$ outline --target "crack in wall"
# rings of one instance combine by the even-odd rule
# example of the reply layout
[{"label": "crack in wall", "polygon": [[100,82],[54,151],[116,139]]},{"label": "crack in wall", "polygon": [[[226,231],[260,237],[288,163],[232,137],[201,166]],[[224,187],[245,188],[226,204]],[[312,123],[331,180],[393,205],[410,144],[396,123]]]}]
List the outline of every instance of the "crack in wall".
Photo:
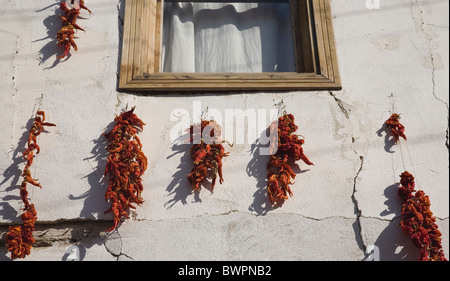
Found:
[{"label": "crack in wall", "polygon": [[0,29],[0,32],[3,32],[14,36],[15,38],[15,47],[13,56],[11,60],[12,68],[12,83],[13,87],[12,94],[10,95],[14,96],[16,95],[18,91],[17,88],[16,77],[17,69],[16,58],[19,52],[20,46],[19,39],[20,41],[20,36],[17,34],[10,31],[7,31]]},{"label": "crack in wall", "polygon": [[132,257],[122,252],[122,238],[117,228],[112,232],[104,235],[103,244],[105,248],[105,250],[119,261],[122,257],[126,257],[128,259],[134,260]]},{"label": "crack in wall", "polygon": [[[361,155],[359,155],[360,164],[357,172],[353,180],[353,189],[351,197],[354,207],[354,212],[356,216],[356,219],[354,223],[353,228],[355,235],[355,239],[358,246],[363,252],[364,257],[366,254],[367,246],[365,245],[362,233],[362,229],[361,218],[372,218],[372,217],[366,217],[362,215],[362,211],[359,206],[359,203],[355,195],[357,191],[357,182],[360,174],[363,168],[364,162],[364,157]],[[332,96],[347,120],[350,120],[350,110],[346,108],[345,103],[340,99],[334,95],[332,91],[329,91],[330,96]],[[350,122],[351,130],[351,148],[356,155],[360,154],[355,150],[353,146],[355,142],[355,137],[353,129]],[[385,221],[391,221],[388,219],[374,217],[373,218],[378,220]]]},{"label": "crack in wall", "polygon": [[[436,89],[436,80],[435,82],[436,72],[435,51],[433,48],[433,40],[434,34],[430,31],[425,28],[427,26],[443,28],[449,28],[447,27],[438,26],[431,24],[425,23],[425,19],[423,15],[423,7],[419,4],[419,0],[415,0],[414,2],[411,2],[410,9],[412,18],[414,22],[419,28],[424,35],[425,39],[426,37],[428,51],[430,56],[431,72],[432,93],[435,99],[440,102],[446,106],[448,113],[449,111],[449,107],[448,103],[444,101],[444,100],[437,96]],[[444,143],[449,151],[449,112],[447,118],[446,142]],[[419,11],[418,13],[414,11],[415,6]]]},{"label": "crack in wall", "polygon": [[[135,221],[139,222],[142,221],[154,223],[166,222],[175,221],[181,221],[200,218],[209,216],[210,217],[227,216],[235,213],[239,213],[246,214],[256,217],[279,216],[286,215],[299,216],[308,220],[321,221],[331,219],[339,219],[354,220],[354,217],[349,217],[337,215],[336,216],[314,217],[309,216],[299,213],[286,212],[278,213],[266,214],[262,215],[255,213],[242,210],[235,210],[235,209],[227,212],[221,213],[205,213],[189,217],[178,217],[162,219],[150,219],[142,218],[129,220],[131,221]],[[374,219],[387,220],[382,218],[376,218]]]},{"label": "crack in wall", "polygon": [[337,98],[333,93],[334,92],[329,91],[330,96],[332,96],[336,102],[342,112],[346,118],[346,119],[350,119],[349,112],[345,107],[344,104],[341,99]]},{"label": "crack in wall", "polygon": [[15,60],[19,52],[19,46],[20,48],[19,41],[19,37],[18,35],[14,35],[16,36],[16,43],[15,48],[14,57],[12,61],[13,71],[12,81],[13,85],[13,91],[12,95],[14,98],[18,92],[16,80],[17,70],[17,66]]},{"label": "crack in wall", "polygon": [[12,94],[11,92],[12,105],[14,109],[12,118],[11,122],[11,133],[10,137],[11,143],[11,148],[13,151],[14,147],[14,132],[16,117],[17,108],[16,103],[16,96],[18,92],[16,77],[17,77],[17,69],[16,58],[19,52],[20,47],[20,43],[19,42],[20,38],[18,34],[13,33],[6,31],[1,30],[1,32],[4,32],[13,35],[15,38],[15,47],[13,56],[11,61],[12,67],[12,78],[11,76],[12,84]]},{"label": "crack in wall", "polygon": [[358,200],[357,200],[355,195],[357,190],[356,188],[359,175],[363,168],[364,162],[364,157],[360,155],[360,167],[355,177],[354,178],[353,192],[351,197],[354,205],[354,210],[356,215],[355,230],[355,235],[357,242],[361,249],[365,252],[367,248],[364,242],[363,236],[362,233],[362,227],[361,223],[362,211],[359,207],[359,205]]},{"label": "crack in wall", "polygon": [[446,146],[450,153],[449,144],[449,134],[450,118],[448,114],[448,125],[446,133]]}]

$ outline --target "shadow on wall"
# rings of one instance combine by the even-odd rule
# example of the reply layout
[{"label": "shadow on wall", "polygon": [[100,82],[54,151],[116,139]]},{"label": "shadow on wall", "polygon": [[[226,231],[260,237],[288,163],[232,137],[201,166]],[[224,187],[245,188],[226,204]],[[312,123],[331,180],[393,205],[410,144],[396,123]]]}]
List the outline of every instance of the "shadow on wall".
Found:
[{"label": "shadow on wall", "polygon": [[[56,56],[62,54],[62,49],[58,46],[56,38],[59,31],[61,27],[61,20],[57,11],[59,10],[59,5],[60,1],[55,1],[55,3],[36,11],[37,14],[55,6],[57,7],[52,15],[49,16],[43,20],[43,24],[44,24],[47,30],[47,37],[42,38],[36,40],[31,43],[47,40],[51,40],[43,46],[39,51],[39,56],[40,60],[39,65],[43,64],[52,57],[56,59],[51,66],[44,69],[50,69],[56,66],[60,61]],[[70,53],[66,58],[67,60],[70,56]]]},{"label": "shadow on wall", "polygon": [[[20,216],[18,210],[14,207],[12,207],[10,201],[14,201],[21,202],[20,192],[19,191],[20,187],[19,182],[21,178],[22,170],[20,166],[26,162],[22,156],[23,151],[25,151],[30,129],[34,121],[34,118],[30,118],[25,127],[26,129],[21,136],[12,156],[12,163],[2,174],[4,178],[0,183],[0,192],[7,192],[17,190],[14,195],[9,195],[1,197],[0,208],[0,215],[3,221],[20,221],[19,216]],[[5,236],[9,226],[0,227],[0,233],[4,231],[4,235],[0,239],[0,261],[5,260],[9,260],[8,252],[5,246]],[[10,186],[5,188],[3,187],[11,180]]]},{"label": "shadow on wall", "polygon": [[[0,202],[1,210],[0,214],[3,220],[9,220],[13,221],[18,218],[19,214],[7,201],[17,200],[18,202],[22,200],[21,199],[19,192],[20,187],[19,182],[21,178],[22,170],[20,167],[22,164],[26,162],[22,155],[23,151],[25,151],[28,140],[29,132],[34,122],[34,118],[30,118],[25,127],[25,130],[20,138],[15,150],[12,156],[12,163],[3,173],[4,178],[0,183],[0,190],[3,192],[8,192],[17,189],[16,195],[9,195],[2,197],[2,202]],[[4,185],[11,180],[11,184],[9,187],[3,188]]]},{"label": "shadow on wall", "polygon": [[267,194],[267,182],[266,180],[268,171],[267,168],[267,164],[270,158],[270,155],[261,155],[260,153],[261,149],[265,148],[267,149],[268,145],[263,145],[260,141],[261,139],[266,138],[266,130],[260,134],[260,138],[255,143],[251,145],[250,153],[252,157],[246,168],[247,175],[250,177],[254,177],[257,181],[255,194],[254,192],[253,197],[253,202],[249,207],[249,211],[255,212],[259,215],[265,215],[271,210],[275,209],[280,206],[276,207],[272,205]]},{"label": "shadow on wall", "polygon": [[[254,177],[257,181],[256,187],[257,189],[253,196],[254,199],[252,204],[249,207],[249,211],[255,212],[259,215],[266,215],[270,211],[278,208],[282,206],[283,202],[277,205],[274,205],[271,203],[267,193],[267,174],[270,172],[267,168],[267,164],[269,163],[270,155],[261,155],[260,151],[269,149],[269,144],[263,144],[259,141],[262,139],[267,139],[270,134],[267,128],[260,134],[260,138],[255,142],[257,143],[251,145],[250,154],[253,156],[246,168],[246,171],[249,177]],[[307,172],[310,169],[301,170],[299,166],[293,161],[289,160],[288,164],[292,167],[293,172],[297,175]]]},{"label": "shadow on wall", "polygon": [[390,221],[388,225],[380,234],[374,243],[379,249],[379,257],[381,261],[416,261],[421,251],[413,245],[411,239],[404,234],[400,226],[401,216],[401,204],[397,194],[399,184],[394,184],[389,186],[385,189],[384,194],[387,199],[384,203],[387,208],[379,214],[383,217],[394,214],[394,219]]},{"label": "shadow on wall", "polygon": [[381,232],[374,244],[379,248],[380,258],[381,261],[417,261],[420,254],[420,250],[413,245],[410,238],[404,235],[399,225],[401,218],[397,218],[390,222],[388,226]]},{"label": "shadow on wall", "polygon": [[[90,166],[95,167],[94,170],[83,178],[87,178],[90,187],[88,191],[80,195],[70,195],[69,200],[79,200],[84,199],[83,207],[80,213],[80,218],[93,219],[97,219],[101,210],[106,211],[109,207],[104,198],[105,193],[109,182],[107,177],[104,176],[105,167],[106,167],[108,151],[107,150],[107,139],[102,135],[97,139],[93,140],[94,146],[91,151],[92,156],[82,160],[92,162]],[[107,127],[105,132],[109,131],[114,127],[115,123],[111,122]]]},{"label": "shadow on wall", "polygon": [[[67,61],[71,56],[71,52],[62,60],[56,57],[61,56],[64,52],[62,47],[58,46],[57,37],[58,32],[62,28],[60,16],[64,14],[60,10],[60,0],[54,0],[56,2],[39,10],[34,11],[38,13],[42,12],[53,7],[56,7],[53,14],[44,19],[43,23],[47,30],[47,36],[43,38],[32,41],[33,43],[46,40],[50,40],[39,51],[39,56],[40,60],[39,65],[43,64],[52,57],[55,59],[52,65],[48,67],[44,68],[44,70],[52,69],[56,66],[61,62]],[[77,38],[77,32],[82,32],[76,29],[75,38]],[[80,16],[79,15],[78,19],[86,19]]]},{"label": "shadow on wall", "polygon": [[173,195],[173,198],[166,202],[164,205],[168,209],[172,208],[177,202],[181,202],[183,205],[187,205],[187,198],[190,194],[194,193],[194,198],[195,202],[201,202],[198,191],[192,191],[192,187],[187,177],[191,172],[193,168],[193,162],[191,158],[190,153],[191,144],[186,144],[189,140],[189,134],[184,134],[174,141],[174,145],[173,145],[171,150],[175,152],[167,157],[167,160],[179,153],[184,153],[180,160],[180,164],[178,166],[178,171],[173,174],[173,178],[169,185],[168,185],[166,189],[169,193],[169,197]]},{"label": "shadow on wall", "polygon": [[379,137],[381,137],[384,135],[381,133],[385,132],[385,144],[384,148],[386,152],[390,153],[394,153],[396,151],[392,151],[392,147],[396,144],[396,140],[391,130],[387,129],[385,123],[383,123],[382,127],[376,132]]},{"label": "shadow on wall", "polygon": [[104,230],[110,227],[110,222],[99,221],[95,222],[86,222],[78,223],[76,228],[73,228],[70,232],[70,245],[66,249],[64,253],[61,253],[61,261],[69,261],[74,260],[72,254],[74,249],[79,262],[85,259],[87,251],[91,248],[97,245],[98,246],[104,244],[107,239],[108,235],[103,235]]}]

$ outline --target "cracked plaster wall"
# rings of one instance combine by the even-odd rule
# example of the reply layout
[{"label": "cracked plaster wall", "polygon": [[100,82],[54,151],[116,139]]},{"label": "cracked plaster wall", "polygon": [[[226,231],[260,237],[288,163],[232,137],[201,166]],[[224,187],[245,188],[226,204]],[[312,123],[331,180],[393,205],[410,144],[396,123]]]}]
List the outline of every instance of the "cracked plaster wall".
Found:
[{"label": "cracked plaster wall", "polygon": [[[383,260],[415,260],[418,253],[398,227],[400,219],[400,205],[396,195],[400,173],[407,169],[416,176],[418,187],[431,196],[432,208],[443,236],[444,249],[448,258],[449,246],[448,213],[449,208],[448,91],[449,59],[448,0],[407,0],[381,1],[381,10],[367,10],[364,1],[332,0],[333,21],[343,90],[334,92],[246,93],[228,95],[202,94],[190,95],[146,96],[116,92],[123,3],[117,0],[90,1],[87,5],[95,14],[78,21],[87,31],[77,33],[78,52],[72,52],[70,59],[59,62],[54,58],[58,50],[54,39],[60,24],[55,0],[29,1],[0,0],[0,94],[2,133],[0,142],[0,237],[4,237],[9,225],[20,222],[20,202],[18,187],[24,162],[21,158],[32,117],[38,108],[44,110],[49,121],[58,124],[39,137],[41,152],[33,163],[32,173],[43,185],[43,190],[30,188],[31,201],[35,203],[39,218],[36,233],[36,244],[27,260],[62,260],[69,245],[78,245],[82,260],[363,260],[366,246],[377,245]],[[266,157],[253,152],[250,144],[226,146],[231,155],[224,159],[224,184],[216,186],[213,193],[204,188],[199,194],[192,194],[186,176],[191,167],[187,146],[174,146],[170,140],[170,131],[175,124],[169,120],[174,109],[192,110],[192,102],[201,102],[202,108],[217,109],[224,114],[223,104],[230,109],[273,109],[282,99],[286,105],[286,110],[294,114],[299,127],[298,133],[306,137],[305,152],[316,165],[309,168],[301,162],[296,169],[298,175],[292,188],[294,195],[280,208],[271,208],[265,195]],[[143,177],[145,202],[112,234],[103,233],[111,225],[111,216],[102,212],[109,207],[103,199],[106,182],[103,176],[106,151],[100,134],[106,130],[117,113],[136,105],[136,114],[147,123],[140,137],[149,160],[149,168]],[[383,123],[394,111],[401,114],[409,141],[394,145],[382,129]],[[9,256],[1,239],[0,260],[8,260]]]}]

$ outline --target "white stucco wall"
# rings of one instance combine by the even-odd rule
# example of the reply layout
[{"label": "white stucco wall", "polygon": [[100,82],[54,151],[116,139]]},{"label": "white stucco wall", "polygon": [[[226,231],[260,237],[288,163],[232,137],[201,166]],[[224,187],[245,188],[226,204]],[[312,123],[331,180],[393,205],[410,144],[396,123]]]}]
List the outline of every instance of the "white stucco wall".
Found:
[{"label": "white stucco wall", "polygon": [[[415,175],[417,187],[430,195],[431,207],[443,236],[443,244],[447,259],[449,251],[449,155],[448,141],[449,43],[449,2],[445,0],[381,0],[381,9],[367,10],[364,0],[332,0],[333,21],[343,90],[334,92],[322,91],[318,92],[142,95],[117,92],[118,54],[123,7],[121,0],[85,1],[94,14],[77,21],[87,32],[77,32],[78,52],[71,51],[70,59],[58,61],[55,37],[60,25],[56,0],[27,1],[0,0],[0,120],[2,125],[0,143],[0,237],[4,237],[9,225],[20,222],[21,204],[19,194],[20,174],[25,164],[21,157],[33,116],[38,109],[45,110],[48,121],[57,124],[39,137],[41,152],[34,160],[31,173],[43,185],[43,189],[29,187],[30,197],[38,212],[38,241],[27,260],[62,260],[67,246],[78,245],[84,260],[363,260],[366,246],[377,245],[382,260],[416,260],[418,252],[398,226],[400,219],[400,203],[396,195],[400,173],[407,170]],[[176,123],[170,120],[173,109],[193,111],[193,102],[201,102],[202,109],[218,109],[223,115],[226,109],[273,109],[282,99],[286,105],[286,110],[295,115],[299,134],[305,137],[304,153],[316,164],[312,168],[299,161],[292,197],[279,208],[270,208],[265,189],[267,156],[255,156],[249,143],[224,146],[231,153],[223,162],[224,183],[216,186],[213,193],[204,188],[199,194],[192,193],[186,176],[190,171],[189,146],[174,146],[170,139],[170,131]],[[108,235],[101,232],[110,226],[111,214],[102,214],[109,206],[103,199],[106,186],[103,176],[106,152],[102,135],[117,114],[136,105],[135,113],[147,124],[140,136],[150,166],[143,177],[145,202],[114,232]],[[393,111],[401,114],[409,141],[394,145],[386,140],[382,125]],[[10,259],[1,239],[0,260]]]}]

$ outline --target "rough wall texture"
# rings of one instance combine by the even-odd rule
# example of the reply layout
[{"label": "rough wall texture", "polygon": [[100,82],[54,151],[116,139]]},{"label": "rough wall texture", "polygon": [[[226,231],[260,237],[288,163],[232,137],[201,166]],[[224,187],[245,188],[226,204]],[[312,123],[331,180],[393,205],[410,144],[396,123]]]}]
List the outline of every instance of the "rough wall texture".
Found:
[{"label": "rough wall texture", "polygon": [[[76,34],[79,50],[66,60],[58,61],[55,37],[60,25],[56,0],[26,1],[0,0],[0,118],[2,126],[0,142],[0,260],[9,260],[3,239],[9,225],[20,222],[21,202],[19,196],[20,174],[25,162],[21,157],[35,112],[39,109],[46,111],[48,121],[58,124],[39,137],[41,152],[33,163],[32,174],[43,184],[43,189],[30,188],[30,197],[38,212],[37,241],[28,260],[60,260],[67,257],[66,248],[77,245],[84,260],[362,260],[369,245],[378,246],[381,260],[416,260],[418,252],[398,226],[400,219],[400,204],[396,194],[400,174],[407,169],[416,176],[417,186],[428,194],[443,237],[444,250],[448,259],[449,247],[449,150],[448,144],[449,100],[449,2],[445,0],[382,0],[380,9],[367,10],[365,1],[332,0],[333,21],[343,90],[335,92],[245,93],[226,94],[156,95],[146,96],[116,91],[123,8],[120,0],[85,1],[94,14],[78,21],[87,31]],[[300,163],[296,169],[298,175],[292,188],[294,195],[279,208],[271,208],[266,195],[265,185],[267,156],[260,156],[249,142],[225,148],[231,155],[224,160],[224,184],[216,186],[213,193],[206,189],[194,194],[185,176],[190,172],[189,146],[171,144],[170,133],[175,124],[171,119],[175,109],[184,109],[192,114],[194,102],[201,102],[202,109],[216,109],[224,115],[225,109],[273,109],[283,99],[287,111],[295,115],[300,134],[306,138],[305,152],[316,166],[310,167]],[[136,105],[136,114],[147,124],[140,135],[144,152],[149,157],[149,168],[143,177],[145,202],[114,233],[103,233],[111,224],[112,215],[102,213],[109,207],[103,198],[107,182],[103,176],[106,154],[102,132],[109,128],[115,115]],[[383,129],[383,123],[394,111],[401,114],[409,141],[394,144]]]}]

